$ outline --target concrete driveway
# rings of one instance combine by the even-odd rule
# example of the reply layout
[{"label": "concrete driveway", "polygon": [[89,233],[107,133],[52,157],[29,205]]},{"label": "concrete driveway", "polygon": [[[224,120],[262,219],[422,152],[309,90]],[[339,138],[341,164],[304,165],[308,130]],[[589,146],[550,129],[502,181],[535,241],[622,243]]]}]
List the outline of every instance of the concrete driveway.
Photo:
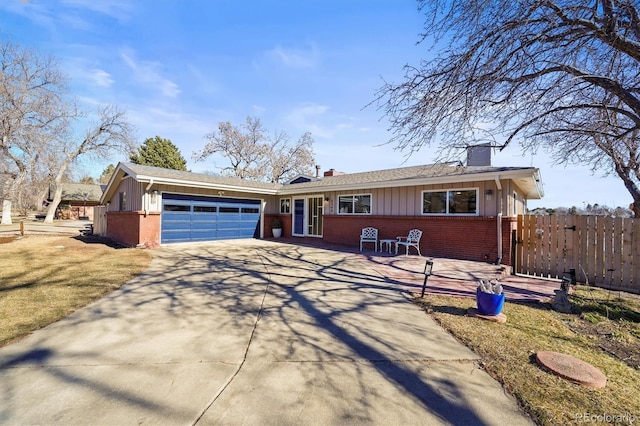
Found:
[{"label": "concrete driveway", "polygon": [[128,425],[139,424],[276,424],[280,425],[329,424],[532,424],[498,383],[477,366],[477,357],[447,334],[408,299],[407,295],[353,254],[258,240],[244,240],[193,245],[176,245],[154,251],[154,259],[149,270],[114,293],[15,344],[0,349],[0,424]]}]

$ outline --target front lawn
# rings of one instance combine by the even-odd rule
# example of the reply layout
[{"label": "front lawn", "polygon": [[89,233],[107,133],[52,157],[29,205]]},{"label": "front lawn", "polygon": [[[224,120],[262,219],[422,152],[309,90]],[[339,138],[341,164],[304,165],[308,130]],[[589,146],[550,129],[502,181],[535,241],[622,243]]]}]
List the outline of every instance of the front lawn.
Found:
[{"label": "front lawn", "polygon": [[22,238],[8,237],[0,239],[0,260],[2,264],[0,271],[0,346],[4,346],[68,315],[78,309],[106,295],[146,269],[151,261],[151,256],[148,251],[138,249],[118,248],[105,244],[109,241],[93,237],[81,238],[54,236],[27,236]]},{"label": "front lawn", "polygon": [[[551,425],[590,422],[605,420],[620,424],[640,423],[640,299],[633,295],[580,286],[570,298],[573,305],[573,314],[563,314],[553,311],[549,304],[532,304],[506,303],[503,312],[509,320],[504,325],[467,316],[467,309],[475,306],[475,299],[432,296],[414,299],[448,331],[480,356],[483,367],[513,395],[538,424]],[[554,351],[568,354],[591,364],[605,373],[608,379],[606,388],[594,389],[569,382],[540,368],[535,361],[537,351]]]}]

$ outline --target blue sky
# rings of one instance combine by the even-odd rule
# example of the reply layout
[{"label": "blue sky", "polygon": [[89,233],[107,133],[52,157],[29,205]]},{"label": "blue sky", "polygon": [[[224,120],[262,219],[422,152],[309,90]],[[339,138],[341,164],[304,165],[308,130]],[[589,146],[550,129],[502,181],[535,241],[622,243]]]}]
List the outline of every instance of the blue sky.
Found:
[{"label": "blue sky", "polygon": [[[57,57],[61,68],[70,78],[72,91],[86,109],[113,103],[127,110],[130,121],[137,127],[138,142],[156,135],[169,139],[178,146],[192,171],[214,171],[227,163],[220,157],[197,163],[191,159],[192,153],[205,147],[206,137],[221,120],[239,124],[248,116],[258,116],[269,131],[284,131],[295,139],[307,131],[312,132],[317,162],[325,171],[332,167],[345,173],[431,163],[436,159],[435,147],[426,147],[409,158],[386,143],[391,137],[383,111],[368,106],[384,81],[401,82],[404,64],[417,64],[429,55],[426,45],[416,45],[423,23],[414,0],[265,0],[257,1],[207,0],[0,0],[0,36]],[[547,155],[523,156],[515,145],[494,156],[493,165],[540,167],[546,195],[541,201],[529,201],[529,207],[583,206],[589,203],[627,206],[632,200],[619,179],[591,173],[588,168],[551,166]],[[87,174],[97,177],[109,162],[87,165]],[[110,162],[126,160],[115,156]]]}]

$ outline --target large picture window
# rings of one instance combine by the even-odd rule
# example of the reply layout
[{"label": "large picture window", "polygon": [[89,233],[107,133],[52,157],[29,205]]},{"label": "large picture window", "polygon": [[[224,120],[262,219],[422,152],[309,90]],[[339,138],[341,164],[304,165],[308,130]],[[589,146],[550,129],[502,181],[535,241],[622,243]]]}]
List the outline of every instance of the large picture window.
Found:
[{"label": "large picture window", "polygon": [[464,189],[462,190],[432,191],[427,191],[423,192],[423,205],[422,214],[445,215],[478,215],[477,201],[478,197],[478,189]]},{"label": "large picture window", "polygon": [[370,193],[365,195],[357,195],[339,196],[339,205],[338,210],[339,214],[371,214],[371,197]]}]

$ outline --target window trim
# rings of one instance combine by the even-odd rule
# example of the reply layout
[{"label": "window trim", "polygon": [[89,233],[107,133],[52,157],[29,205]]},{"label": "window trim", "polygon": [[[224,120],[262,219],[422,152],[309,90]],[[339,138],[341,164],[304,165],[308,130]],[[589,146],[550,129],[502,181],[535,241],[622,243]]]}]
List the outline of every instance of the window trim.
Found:
[{"label": "window trim", "polygon": [[[337,213],[340,215],[344,215],[351,216],[355,215],[359,216],[366,215],[372,215],[373,205],[373,197],[372,193],[359,193],[355,194],[337,194]],[[359,213],[355,212],[355,198],[364,196],[368,196],[370,200],[370,205],[369,203],[370,211],[367,213]],[[344,213],[340,211],[340,197],[352,197],[352,207],[354,211],[353,213]]]},{"label": "window trim", "polygon": [[[421,210],[421,214],[425,216],[466,216],[471,217],[480,215],[480,208],[479,187],[466,187],[464,188],[434,189],[430,190],[425,190],[421,191],[421,198],[420,202]],[[450,213],[449,208],[449,193],[458,191],[475,191],[476,197],[476,213]],[[432,213],[424,212],[424,197],[426,193],[441,193],[446,192],[445,201],[446,199],[446,213]]]},{"label": "window trim", "polygon": [[[281,198],[279,199],[280,205],[279,203],[280,214],[292,214],[292,199],[290,198]],[[287,205],[289,211],[282,211],[284,210],[283,207],[285,207],[284,201],[288,201],[288,207]]]}]

